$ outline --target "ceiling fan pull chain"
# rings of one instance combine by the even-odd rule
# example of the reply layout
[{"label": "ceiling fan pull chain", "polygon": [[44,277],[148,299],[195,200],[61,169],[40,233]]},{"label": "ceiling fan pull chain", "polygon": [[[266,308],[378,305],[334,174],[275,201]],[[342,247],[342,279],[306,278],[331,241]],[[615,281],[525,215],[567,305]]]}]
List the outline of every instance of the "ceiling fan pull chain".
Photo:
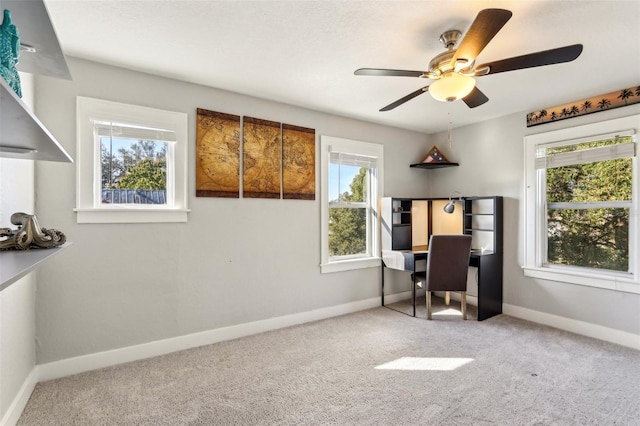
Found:
[{"label": "ceiling fan pull chain", "polygon": [[449,110],[448,115],[448,132],[447,139],[449,144],[449,148],[452,149],[452,143],[453,139],[452,134],[452,126],[451,113]]}]

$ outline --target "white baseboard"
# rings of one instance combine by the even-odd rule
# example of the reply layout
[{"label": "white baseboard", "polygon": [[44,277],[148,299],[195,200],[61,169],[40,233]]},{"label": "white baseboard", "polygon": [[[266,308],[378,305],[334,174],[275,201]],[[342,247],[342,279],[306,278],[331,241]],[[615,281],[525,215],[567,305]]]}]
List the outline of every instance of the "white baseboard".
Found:
[{"label": "white baseboard", "polygon": [[86,355],[38,365],[38,381],[45,381],[93,370],[188,349],[277,329],[355,312],[380,306],[380,297],[360,301],[279,317],[185,335],[123,348]]},{"label": "white baseboard", "polygon": [[[640,335],[626,332],[594,324],[516,306],[503,303],[503,313],[507,315],[571,332],[605,341],[640,350]],[[411,292],[407,291],[401,293],[385,296],[385,303],[394,303],[399,301],[411,299]],[[467,295],[467,303],[477,307],[477,297],[473,296]],[[459,293],[451,292],[451,299],[459,301],[460,297]],[[435,292],[437,296],[444,297],[444,292]],[[419,290],[417,295],[424,295],[424,291]]]},{"label": "white baseboard", "polygon": [[582,335],[640,350],[640,335],[626,332],[594,324],[537,311],[513,305],[503,304],[503,313],[507,315],[515,317]]},{"label": "white baseboard", "polygon": [[[286,327],[346,314],[380,306],[380,298],[376,297],[360,301],[243,324],[186,335],[113,350],[36,365],[29,375],[0,422],[2,426],[10,426],[16,424],[35,387],[37,382],[49,380],[169,353]],[[640,350],[640,336],[622,331],[507,304],[503,304],[503,313],[515,317]],[[386,303],[393,303],[411,298],[411,291],[384,296]],[[477,297],[467,296],[468,303],[477,306]],[[451,298],[459,300],[458,293],[452,293]],[[424,290],[417,293],[422,296]]]},{"label": "white baseboard", "polygon": [[[36,366],[37,370],[37,381],[44,381],[129,362],[232,339],[281,328],[332,317],[380,306],[380,299],[376,297],[356,302],[258,321],[196,333],[103,352],[61,360]],[[503,312],[508,315],[572,332],[634,348],[640,350],[640,336],[625,332],[507,304],[503,304]],[[385,296],[385,303],[393,303],[411,298],[411,292],[408,291]],[[467,303],[477,306],[477,298],[468,295]],[[458,293],[451,293],[452,299],[458,300]]]},{"label": "white baseboard", "polygon": [[28,375],[15,398],[9,406],[4,416],[0,421],[0,425],[5,426],[14,426],[18,421],[38,381],[38,369],[36,365]]}]

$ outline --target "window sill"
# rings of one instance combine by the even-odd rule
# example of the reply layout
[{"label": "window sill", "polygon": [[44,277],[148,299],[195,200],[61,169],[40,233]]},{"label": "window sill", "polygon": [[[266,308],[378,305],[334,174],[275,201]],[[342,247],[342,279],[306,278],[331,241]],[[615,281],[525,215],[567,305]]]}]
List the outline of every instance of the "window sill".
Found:
[{"label": "window sill", "polygon": [[323,264],[320,265],[321,269],[321,273],[330,273],[337,272],[360,269],[376,267],[381,267],[381,261],[380,257],[369,257],[371,258],[359,259],[354,259],[339,261],[332,262]]},{"label": "window sill", "polygon": [[544,268],[523,267],[524,275],[528,277],[537,278],[553,281],[568,283],[611,290],[636,294],[640,294],[640,282],[631,278],[627,279],[623,277],[611,275],[607,276],[583,273],[570,273],[566,271],[561,271]]},{"label": "window sill", "polygon": [[124,208],[122,209],[73,209],[77,214],[77,223],[184,223],[188,221],[188,214],[190,210],[186,209],[152,209],[146,208],[142,209],[130,208]]}]

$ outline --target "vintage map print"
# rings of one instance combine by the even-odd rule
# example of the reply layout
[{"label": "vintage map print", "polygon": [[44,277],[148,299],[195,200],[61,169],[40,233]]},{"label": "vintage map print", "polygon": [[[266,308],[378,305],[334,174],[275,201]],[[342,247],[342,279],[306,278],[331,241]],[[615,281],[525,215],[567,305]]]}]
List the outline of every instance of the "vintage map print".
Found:
[{"label": "vintage map print", "polygon": [[196,197],[220,197],[239,198],[240,130],[240,116],[205,110],[198,108],[197,113],[196,146]]},{"label": "vintage map print", "polygon": [[315,200],[315,130],[286,124],[283,124],[282,128],[283,142],[283,199],[292,199]]},{"label": "vintage map print", "polygon": [[243,197],[248,198],[280,198],[281,186],[281,136],[280,123],[249,117],[244,117],[243,171]]}]

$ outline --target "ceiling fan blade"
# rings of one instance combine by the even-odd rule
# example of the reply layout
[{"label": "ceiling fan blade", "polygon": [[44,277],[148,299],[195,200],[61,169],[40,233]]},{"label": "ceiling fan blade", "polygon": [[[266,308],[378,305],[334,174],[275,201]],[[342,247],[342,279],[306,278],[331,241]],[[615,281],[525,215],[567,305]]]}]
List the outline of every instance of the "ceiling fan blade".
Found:
[{"label": "ceiling fan blade", "polygon": [[474,108],[479,106],[485,103],[489,100],[487,96],[481,91],[477,87],[473,87],[475,88],[466,96],[462,99],[465,104],[470,108]]},{"label": "ceiling fan blade", "polygon": [[426,87],[421,88],[390,104],[380,109],[381,112],[391,110],[416,97],[421,94],[427,92],[429,86],[424,86]]},{"label": "ceiling fan blade", "polygon": [[479,12],[460,44],[451,60],[451,65],[455,66],[457,59],[466,59],[469,64],[475,59],[512,16],[512,12],[504,9],[486,9]]},{"label": "ceiling fan blade", "polygon": [[493,74],[510,71],[548,65],[573,61],[580,55],[583,49],[582,43],[559,48],[542,51],[520,56],[504,59],[480,65],[475,69],[480,70],[485,67],[489,68],[488,72],[482,75]]},{"label": "ceiling fan blade", "polygon": [[378,76],[396,76],[417,77],[421,77],[426,73],[423,71],[400,70],[390,69],[364,68],[362,68],[355,71],[353,75]]}]

